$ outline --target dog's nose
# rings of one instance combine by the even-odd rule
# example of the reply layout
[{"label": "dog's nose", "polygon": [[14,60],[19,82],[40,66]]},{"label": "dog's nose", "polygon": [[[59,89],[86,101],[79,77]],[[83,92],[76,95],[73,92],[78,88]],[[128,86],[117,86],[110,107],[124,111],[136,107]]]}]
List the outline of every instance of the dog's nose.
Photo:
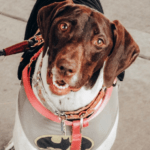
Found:
[{"label": "dog's nose", "polygon": [[60,60],[59,60],[57,64],[57,68],[58,68],[60,74],[68,76],[73,76],[76,72],[77,67],[76,63],[72,61]]}]

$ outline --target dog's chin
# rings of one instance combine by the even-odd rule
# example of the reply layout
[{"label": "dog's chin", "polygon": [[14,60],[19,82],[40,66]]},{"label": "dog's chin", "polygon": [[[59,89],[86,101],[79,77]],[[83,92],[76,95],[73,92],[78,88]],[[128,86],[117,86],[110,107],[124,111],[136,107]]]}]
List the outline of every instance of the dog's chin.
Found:
[{"label": "dog's chin", "polygon": [[47,76],[47,83],[49,84],[49,88],[52,93],[56,95],[65,95],[71,92],[71,91],[76,92],[81,89],[79,88],[68,86],[70,85],[65,82],[66,81],[60,80],[56,80],[55,76],[51,75],[52,76]]}]

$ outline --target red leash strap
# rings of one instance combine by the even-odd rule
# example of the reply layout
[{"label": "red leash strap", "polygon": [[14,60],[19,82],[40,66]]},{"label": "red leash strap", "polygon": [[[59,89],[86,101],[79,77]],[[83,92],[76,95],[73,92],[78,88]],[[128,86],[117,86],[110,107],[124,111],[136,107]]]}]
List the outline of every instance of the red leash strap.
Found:
[{"label": "red leash strap", "polygon": [[28,49],[29,47],[29,41],[24,41],[19,43],[4,49],[6,57],[8,55],[17,54],[15,53],[20,53]]},{"label": "red leash strap", "polygon": [[73,121],[72,130],[72,139],[71,150],[80,150],[81,148],[82,136],[80,132],[80,121]]},{"label": "red leash strap", "polygon": [[84,119],[82,124],[81,120],[73,121],[72,126],[72,139],[71,150],[80,150],[81,149],[82,139],[81,131],[83,127],[87,127],[89,124],[88,120],[86,119]]},{"label": "red leash strap", "polygon": [[26,40],[22,42],[16,44],[6,48],[2,50],[0,50],[0,56],[4,56],[2,55],[6,56],[19,53],[27,51],[31,48],[32,45],[32,48],[40,45],[44,43],[44,39],[42,37],[40,33],[40,32],[39,28],[33,37],[32,37],[28,40]]}]

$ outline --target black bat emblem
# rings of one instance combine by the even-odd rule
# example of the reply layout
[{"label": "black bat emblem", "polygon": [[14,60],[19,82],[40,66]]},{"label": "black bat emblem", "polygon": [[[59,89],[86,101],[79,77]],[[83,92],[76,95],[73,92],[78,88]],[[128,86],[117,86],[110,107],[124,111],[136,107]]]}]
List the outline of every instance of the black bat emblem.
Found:
[{"label": "black bat emblem", "polygon": [[[66,139],[61,138],[61,142],[59,143],[55,143],[52,141],[52,137],[43,137],[39,139],[38,138],[37,143],[36,141],[38,147],[44,149],[52,148],[55,149],[67,150],[71,145],[71,142],[69,141],[69,137]],[[92,142],[89,140],[83,137],[82,138],[81,150],[86,150],[91,148],[92,146]]]},{"label": "black bat emblem", "polygon": [[50,147],[54,148],[58,148],[64,150],[66,150],[70,147],[71,143],[70,144],[69,139],[70,138],[66,139],[61,138],[61,143],[55,143],[50,139],[53,137],[44,137],[46,138],[42,138],[37,141],[37,145],[41,148],[46,148],[46,149]]}]

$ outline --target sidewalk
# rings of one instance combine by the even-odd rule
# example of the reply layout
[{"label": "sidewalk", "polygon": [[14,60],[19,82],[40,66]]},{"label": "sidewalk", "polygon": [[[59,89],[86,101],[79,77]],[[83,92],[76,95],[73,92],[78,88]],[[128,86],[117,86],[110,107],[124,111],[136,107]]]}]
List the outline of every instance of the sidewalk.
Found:
[{"label": "sidewalk", "polygon": [[[119,97],[120,111],[118,131],[117,138],[112,150],[149,150],[150,144],[150,101],[149,95],[150,77],[150,60],[146,59],[138,58],[135,62],[130,68],[126,70],[126,74],[125,79],[121,86],[119,93]],[[148,58],[150,57],[150,9],[147,7],[150,6],[150,0],[144,0],[143,1],[137,0],[128,0],[124,1],[118,0],[101,0],[104,10],[106,16],[111,20],[120,20],[123,25],[124,25],[134,38],[139,45],[142,55]],[[15,114],[15,106],[19,88],[20,81],[18,81],[17,76],[17,70],[20,59],[21,54],[5,57],[0,57],[0,122],[0,150],[11,138],[14,124]],[[0,0],[0,50],[11,45],[19,42],[23,40],[26,22],[33,6],[36,0],[11,0],[3,1],[5,0]]]}]

